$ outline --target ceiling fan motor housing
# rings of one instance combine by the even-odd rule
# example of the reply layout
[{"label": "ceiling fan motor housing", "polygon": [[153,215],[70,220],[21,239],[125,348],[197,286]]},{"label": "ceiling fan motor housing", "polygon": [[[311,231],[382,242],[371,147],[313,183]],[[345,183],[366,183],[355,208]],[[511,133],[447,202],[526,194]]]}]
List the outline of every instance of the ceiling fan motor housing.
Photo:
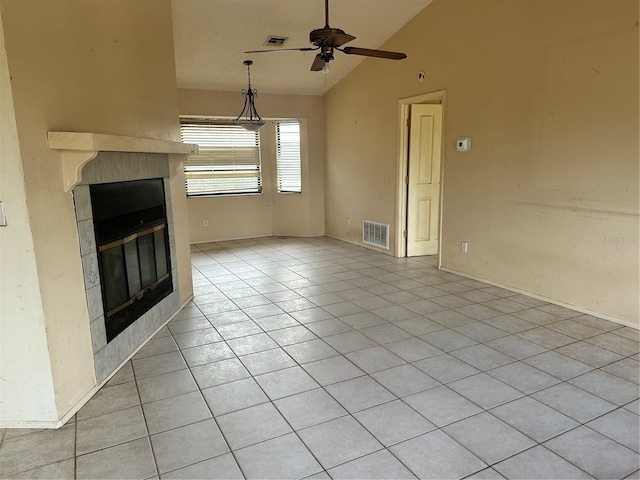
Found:
[{"label": "ceiling fan motor housing", "polygon": [[326,26],[324,28],[312,30],[309,35],[310,42],[314,45],[320,47],[325,46],[338,47],[356,38],[346,33],[343,30]]}]

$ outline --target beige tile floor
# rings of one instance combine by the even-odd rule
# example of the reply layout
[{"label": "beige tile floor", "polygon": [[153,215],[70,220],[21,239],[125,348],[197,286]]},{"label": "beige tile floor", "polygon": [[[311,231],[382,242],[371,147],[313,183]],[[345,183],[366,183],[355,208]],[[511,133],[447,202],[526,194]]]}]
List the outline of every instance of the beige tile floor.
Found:
[{"label": "beige tile floor", "polygon": [[164,328],[64,427],[56,431],[6,430],[0,434],[0,477],[19,478],[627,478],[639,478],[638,331],[496,287],[437,270],[432,257],[399,259],[327,238],[300,239],[272,238],[194,245],[192,256],[195,300]]}]

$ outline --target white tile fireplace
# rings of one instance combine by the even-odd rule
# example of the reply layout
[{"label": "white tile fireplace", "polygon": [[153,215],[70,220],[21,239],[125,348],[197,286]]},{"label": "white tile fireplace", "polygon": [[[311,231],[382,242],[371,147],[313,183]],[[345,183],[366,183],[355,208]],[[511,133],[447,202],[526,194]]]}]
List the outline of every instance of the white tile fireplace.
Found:
[{"label": "white tile fireplace", "polygon": [[[75,211],[93,356],[95,376],[95,384],[91,390],[60,422],[61,425],[76,412],[149,338],[178,312],[184,299],[180,291],[173,204],[171,190],[171,179],[179,172],[185,155],[196,150],[198,146],[160,140],[87,133],[63,132],[49,132],[49,147],[61,151],[64,190],[72,193]],[[115,309],[106,302],[111,302],[105,283],[107,263],[104,249],[95,241],[100,222],[94,217],[96,198],[92,199],[92,190],[107,191],[118,185],[124,185],[128,191],[135,191],[145,185],[153,185],[156,197],[162,200],[154,208],[162,211],[163,217],[155,220],[121,239],[122,250],[131,253],[131,245],[137,245],[136,252],[144,257],[145,251],[139,243],[144,242],[148,251],[149,239],[153,249],[169,248],[152,265],[154,281],[144,279],[151,274],[143,267],[139,274],[139,288],[128,287],[126,303],[136,305],[142,304],[141,299],[155,297],[142,306],[116,333],[107,331],[106,324]],[[119,203],[126,213],[137,209],[126,204],[136,201],[109,197],[102,193],[102,204]],[[155,295],[157,285],[163,285],[161,294]],[[144,204],[146,200],[138,195],[138,199]],[[119,243],[111,241],[106,247]],[[165,253],[166,263],[161,262]]]},{"label": "white tile fireplace", "polygon": [[[169,276],[177,279],[177,271],[174,228],[169,185],[168,159],[166,154],[156,153],[101,152],[84,167],[82,181],[73,190],[81,253],[94,356],[96,379],[98,383],[103,381],[179,309],[179,288],[177,284],[171,286],[171,292],[122,331],[109,341],[105,326],[109,313],[103,301],[106,285],[105,262],[100,260],[100,254],[96,239],[90,187],[94,185],[116,184],[122,182],[134,182],[149,179],[155,179],[161,182],[164,191],[166,218],[166,228],[169,240],[170,260]],[[132,296],[138,292],[130,292]]]}]

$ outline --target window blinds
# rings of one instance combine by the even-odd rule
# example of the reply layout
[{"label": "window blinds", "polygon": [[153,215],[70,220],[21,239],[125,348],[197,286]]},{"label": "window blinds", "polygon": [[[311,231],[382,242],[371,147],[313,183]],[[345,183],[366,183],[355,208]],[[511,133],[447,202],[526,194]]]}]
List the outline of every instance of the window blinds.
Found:
[{"label": "window blinds", "polygon": [[277,187],[279,193],[301,193],[300,138],[300,120],[278,120],[276,123],[276,152],[277,174]]},{"label": "window blinds", "polygon": [[259,132],[248,131],[237,125],[201,123],[191,122],[181,124],[181,133],[182,141],[186,143],[196,143],[199,147],[199,153],[189,155],[184,166],[185,172],[187,196],[195,196],[229,194],[262,193],[260,165]]}]

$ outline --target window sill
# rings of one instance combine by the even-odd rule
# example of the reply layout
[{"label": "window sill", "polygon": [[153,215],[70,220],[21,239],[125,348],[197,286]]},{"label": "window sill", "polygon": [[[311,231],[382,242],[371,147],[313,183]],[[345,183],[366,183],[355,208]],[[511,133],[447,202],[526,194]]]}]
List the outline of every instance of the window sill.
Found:
[{"label": "window sill", "polygon": [[242,197],[250,197],[261,196],[265,193],[260,192],[258,193],[248,193],[226,194],[213,194],[191,195],[186,194],[187,199],[216,198]]}]

